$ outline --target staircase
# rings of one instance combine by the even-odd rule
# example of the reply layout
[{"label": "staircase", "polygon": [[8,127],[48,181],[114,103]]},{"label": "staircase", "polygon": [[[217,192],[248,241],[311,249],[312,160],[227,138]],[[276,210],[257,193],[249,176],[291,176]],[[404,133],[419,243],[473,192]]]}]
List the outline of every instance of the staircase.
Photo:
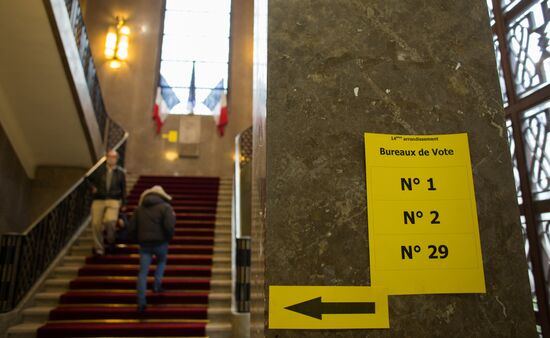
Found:
[{"label": "staircase", "polygon": [[[99,257],[91,256],[92,241],[91,230],[87,228],[60,265],[45,283],[41,292],[35,295],[34,306],[23,311],[23,323],[10,328],[6,337],[203,337],[219,338],[231,337],[231,271],[230,267],[231,235],[231,181],[217,178],[150,176],[140,176],[128,197],[128,214],[133,213],[142,191],[159,183],[173,198],[172,204],[176,213],[177,224],[174,239],[170,242],[168,261],[163,282],[164,293],[154,294],[148,291],[147,296],[149,307],[142,313],[136,312],[136,278],[139,267],[138,245],[118,242],[112,254]],[[149,291],[151,286],[155,265],[153,261],[148,282]]]}]

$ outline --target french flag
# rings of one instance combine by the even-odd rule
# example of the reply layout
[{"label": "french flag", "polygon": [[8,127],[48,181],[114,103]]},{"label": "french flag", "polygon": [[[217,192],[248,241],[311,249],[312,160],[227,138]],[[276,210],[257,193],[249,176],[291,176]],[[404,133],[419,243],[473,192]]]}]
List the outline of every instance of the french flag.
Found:
[{"label": "french flag", "polygon": [[159,85],[157,88],[155,103],[153,109],[153,119],[156,123],[156,133],[159,134],[163,125],[172,108],[176,105],[180,103],[180,101],[177,96],[172,89],[168,84],[162,75],[160,77]]},{"label": "french flag", "polygon": [[220,136],[224,136],[224,129],[228,122],[228,116],[227,99],[224,88],[224,80],[222,79],[211,91],[203,102],[203,104],[211,110]]}]

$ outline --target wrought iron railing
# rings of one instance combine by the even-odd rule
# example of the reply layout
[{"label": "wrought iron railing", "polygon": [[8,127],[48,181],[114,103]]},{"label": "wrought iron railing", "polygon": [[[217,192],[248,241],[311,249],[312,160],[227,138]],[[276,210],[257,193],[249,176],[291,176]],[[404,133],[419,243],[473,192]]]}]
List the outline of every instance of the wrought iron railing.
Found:
[{"label": "wrought iron railing", "polygon": [[249,237],[247,238],[236,238],[236,250],[235,254],[236,260],[236,270],[235,291],[236,311],[240,313],[245,313],[250,312],[250,279],[251,257],[251,241]]},{"label": "wrought iron railing", "polygon": [[105,107],[98,79],[96,68],[93,60],[87,32],[84,22],[79,0],[65,0],[65,4],[68,12],[76,43],[78,49],[90,95],[96,118],[102,138],[105,138],[107,129],[109,128],[108,117]]},{"label": "wrought iron railing", "polygon": [[234,262],[233,266],[234,286],[234,307],[236,312],[243,313],[250,312],[250,279],[251,257],[251,241],[250,237],[251,219],[251,198],[250,194],[252,181],[251,180],[252,140],[252,128],[248,128],[236,137],[236,155],[234,179],[233,200],[233,242]]},{"label": "wrought iron railing", "polygon": [[126,146],[126,142],[119,145],[120,140],[125,139],[128,135],[124,129],[108,116],[107,117],[107,138],[105,144],[107,150],[116,148],[119,154],[119,165],[124,167],[125,162]]}]

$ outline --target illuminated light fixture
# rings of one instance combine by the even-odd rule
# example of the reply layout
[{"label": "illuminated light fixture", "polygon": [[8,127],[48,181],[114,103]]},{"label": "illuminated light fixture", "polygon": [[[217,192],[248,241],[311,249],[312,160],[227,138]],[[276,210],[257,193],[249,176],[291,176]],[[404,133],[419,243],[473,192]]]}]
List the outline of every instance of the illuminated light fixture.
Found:
[{"label": "illuminated light fixture", "polygon": [[117,69],[121,67],[121,62],[119,60],[113,59],[115,60],[111,60],[109,66],[110,64],[110,68],[115,69]]},{"label": "illuminated light fixture", "polygon": [[167,151],[165,154],[165,158],[170,161],[172,161],[176,160],[179,156],[177,152],[173,151]]},{"label": "illuminated light fixture", "polygon": [[112,26],[110,27],[106,36],[104,54],[107,59],[110,60],[110,67],[114,69],[120,68],[123,60],[124,62],[128,57],[129,39],[130,31],[129,27],[125,25],[125,20],[118,17],[116,19],[117,22],[116,27]]}]

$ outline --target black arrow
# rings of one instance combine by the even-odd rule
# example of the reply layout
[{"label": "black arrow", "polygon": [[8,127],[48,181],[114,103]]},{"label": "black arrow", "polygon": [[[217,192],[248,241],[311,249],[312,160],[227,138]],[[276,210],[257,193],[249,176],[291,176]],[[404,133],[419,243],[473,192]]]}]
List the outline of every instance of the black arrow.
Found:
[{"label": "black arrow", "polygon": [[322,320],[322,314],[375,314],[375,302],[345,302],[323,303],[321,297],[318,297],[313,299],[300,303],[286,307],[285,309],[292,311],[315,318]]}]

